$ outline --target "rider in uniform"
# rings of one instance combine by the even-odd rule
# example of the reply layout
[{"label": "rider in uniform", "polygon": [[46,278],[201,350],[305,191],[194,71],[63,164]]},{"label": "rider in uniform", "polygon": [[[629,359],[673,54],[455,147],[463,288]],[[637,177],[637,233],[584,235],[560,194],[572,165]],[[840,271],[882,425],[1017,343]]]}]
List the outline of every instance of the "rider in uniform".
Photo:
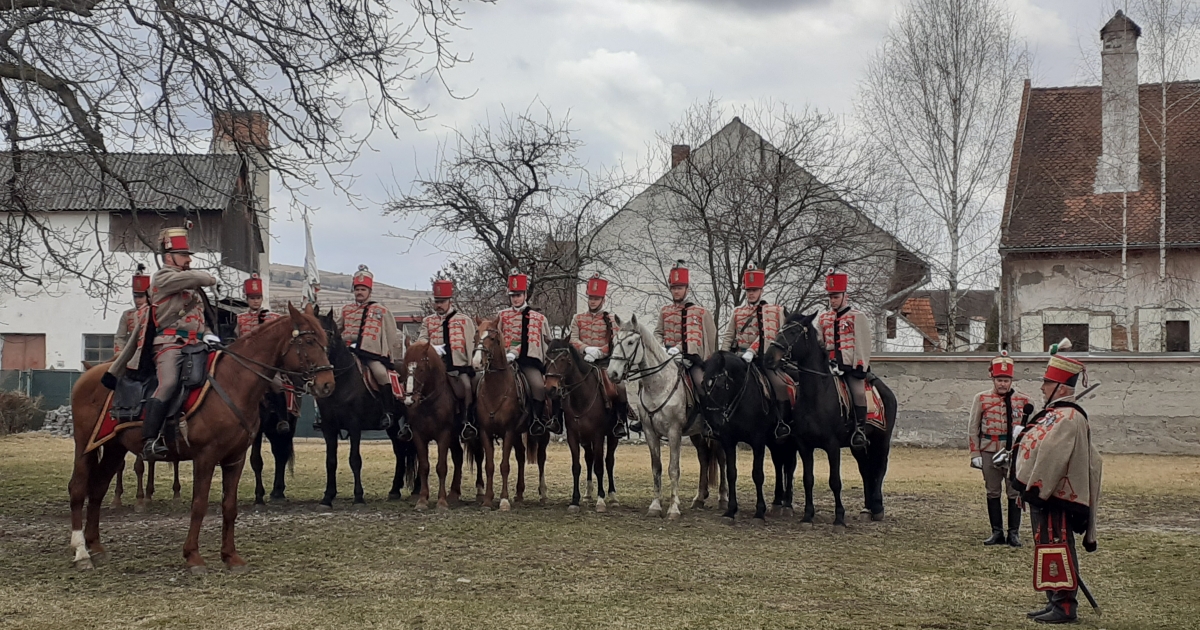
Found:
[{"label": "rider in uniform", "polygon": [[826,288],[830,309],[821,313],[818,320],[823,346],[828,353],[832,373],[843,376],[851,395],[855,425],[851,441],[851,449],[862,450],[868,445],[865,429],[867,414],[867,404],[865,390],[865,381],[869,368],[872,339],[869,321],[865,314],[851,306],[846,295],[848,287],[848,274],[831,271],[826,278]]},{"label": "rider in uniform", "polygon": [[[1008,477],[1010,442],[1013,427],[1021,426],[1023,410],[1031,402],[1029,397],[1017,391],[1013,385],[1014,360],[1005,353],[992,359],[990,366],[993,387],[975,395],[968,422],[968,435],[972,467],[982,470],[986,488],[988,513],[992,535],[982,543],[989,546],[1007,544],[1013,547],[1022,546],[1019,536],[1021,512],[1017,503],[1018,493]],[[1008,529],[1005,537],[1001,499],[1002,484],[1008,499]],[[998,457],[1002,460],[998,464],[994,459]]]},{"label": "rider in uniform", "polygon": [[473,343],[477,329],[473,319],[457,311],[453,304],[453,284],[450,280],[438,279],[433,282],[433,306],[435,313],[425,317],[422,321],[417,342],[430,343],[445,364],[452,389],[459,403],[458,411],[463,426],[461,438],[468,441],[478,435],[470,409],[473,404],[473,383],[475,372],[471,365],[469,343]]},{"label": "rider in uniform", "polygon": [[619,325],[614,316],[603,308],[605,303],[608,281],[595,274],[587,283],[586,292],[589,311],[575,315],[570,326],[570,340],[572,345],[584,355],[584,360],[595,365],[599,370],[599,375],[606,392],[611,388],[616,394],[611,400],[612,407],[617,416],[617,421],[613,431],[614,435],[619,438],[628,436],[626,425],[628,414],[628,403],[624,384],[613,384],[609,382],[606,371],[611,353],[613,337],[619,332]]},{"label": "rider in uniform", "polygon": [[373,275],[366,265],[360,265],[352,280],[355,302],[343,306],[337,321],[343,332],[343,340],[361,360],[381,390],[382,400],[386,409],[381,428],[388,429],[393,421],[397,423],[397,435],[402,440],[411,439],[411,432],[403,413],[400,400],[396,396],[388,373],[393,361],[403,356],[403,341],[394,317],[387,307],[370,299],[373,287]]},{"label": "rider in uniform", "polygon": [[[143,458],[147,461],[163,460],[169,452],[161,434],[168,408],[179,387],[181,352],[185,346],[201,343],[219,344],[221,340],[211,332],[205,320],[205,303],[202,297],[201,288],[217,284],[215,277],[203,271],[191,270],[191,257],[186,228],[166,228],[161,231],[159,237],[164,266],[153,275],[149,289],[150,308],[145,311],[147,317],[140,318],[133,334],[137,340],[128,344],[110,367],[104,378],[105,385],[115,389],[116,377],[123,375],[126,369],[137,370],[147,358],[143,352],[150,352],[157,373],[158,383],[154,394],[145,402],[143,420]],[[152,347],[145,347],[148,328],[154,331]]]},{"label": "rider in uniform", "polygon": [[[540,312],[530,307],[527,302],[528,276],[514,271],[508,278],[507,287],[511,306],[498,313],[498,327],[505,345],[507,361],[516,364],[528,382],[532,399],[532,420],[529,433],[536,436],[544,434],[547,428],[545,418],[546,391],[544,382],[545,362],[548,341],[551,335],[547,318]],[[551,418],[550,431],[556,433],[563,431],[559,418]]]},{"label": "rider in uniform", "polygon": [[721,338],[720,347],[739,354],[748,363],[755,363],[770,382],[775,403],[776,422],[776,437],[784,439],[791,431],[787,422],[789,395],[785,384],[776,370],[767,368],[763,363],[762,356],[783,327],[786,316],[784,308],[779,305],[772,305],[761,299],[765,282],[765,270],[756,269],[752,262],[743,273],[743,281],[747,303],[736,308],[726,330]]},{"label": "rider in uniform", "polygon": [[1083,546],[1089,553],[1097,550],[1096,511],[1100,493],[1102,466],[1101,456],[1091,441],[1088,415],[1075,400],[1075,387],[1081,377],[1086,386],[1086,371],[1082,362],[1056,354],[1059,349],[1069,349],[1070,343],[1065,340],[1052,348],[1042,387],[1046,408],[1030,419],[1026,427],[1015,429],[1017,444],[1013,457],[1015,466],[1014,484],[1031,510],[1035,547],[1034,589],[1046,592],[1048,601],[1045,608],[1028,613],[1036,622],[1053,624],[1074,622],[1077,617],[1077,593],[1080,586],[1074,534],[1084,534]]},{"label": "rider in uniform", "polygon": [[703,380],[704,363],[717,347],[717,334],[712,315],[707,309],[687,300],[689,288],[689,270],[683,266],[683,261],[679,260],[669,273],[668,281],[672,302],[662,307],[656,335],[671,356],[680,355],[693,384],[693,392]]},{"label": "rider in uniform", "polygon": [[[281,317],[281,314],[274,313],[263,307],[263,281],[256,272],[243,282],[243,287],[248,306],[247,312],[238,315],[236,322],[235,335],[240,339],[250,334],[261,325]],[[271,405],[278,409],[284,410],[284,419],[280,419],[276,426],[276,431],[280,433],[287,433],[290,429],[291,411],[287,403],[287,398],[284,394],[284,377],[277,375],[270,383],[270,391],[264,398],[264,403]]]},{"label": "rider in uniform", "polygon": [[150,276],[144,274],[145,266],[139,263],[136,274],[132,278],[132,289],[135,307],[123,311],[119,319],[118,328],[114,337],[113,357],[120,354],[122,350],[129,342],[137,321],[139,310],[147,305],[147,292],[150,286]]}]

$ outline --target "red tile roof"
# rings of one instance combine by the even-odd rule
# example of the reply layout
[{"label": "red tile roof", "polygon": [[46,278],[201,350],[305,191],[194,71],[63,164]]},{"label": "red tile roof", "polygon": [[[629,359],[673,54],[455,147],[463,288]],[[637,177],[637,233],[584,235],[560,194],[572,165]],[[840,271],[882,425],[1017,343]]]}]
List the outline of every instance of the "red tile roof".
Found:
[{"label": "red tile roof", "polygon": [[[1118,247],[1122,241],[1122,193],[1093,194],[1098,157],[1101,153],[1101,87],[1031,88],[1026,81],[1002,223],[1001,250],[1032,248]],[[1167,244],[1195,246],[1200,240],[1200,124],[1200,82],[1168,83],[1167,204]],[[1142,121],[1139,143],[1139,190],[1128,195],[1128,241],[1132,247],[1157,246],[1159,239],[1159,211],[1160,154],[1157,143],[1161,106],[1160,84],[1139,86]]]},{"label": "red tile roof", "polygon": [[939,340],[937,324],[929,297],[920,297],[918,298],[908,298],[900,309],[900,314],[910,323],[921,331],[935,345]]}]

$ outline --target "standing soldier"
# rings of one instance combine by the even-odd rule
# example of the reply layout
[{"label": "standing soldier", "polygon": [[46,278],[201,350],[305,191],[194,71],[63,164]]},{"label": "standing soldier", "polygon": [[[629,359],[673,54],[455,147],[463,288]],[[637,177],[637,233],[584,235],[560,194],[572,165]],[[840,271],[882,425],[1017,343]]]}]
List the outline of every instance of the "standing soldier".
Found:
[{"label": "standing soldier", "polygon": [[[1021,512],[1017,504],[1018,494],[1008,477],[1010,440],[1014,427],[1023,426],[1023,410],[1031,403],[1029,397],[1017,391],[1013,385],[1014,360],[1005,352],[991,360],[990,371],[994,387],[975,396],[969,418],[968,434],[972,467],[982,470],[986,488],[988,512],[992,535],[984,541],[984,545],[997,545],[1006,543],[1014,548],[1022,546],[1019,536]],[[1008,501],[1008,522],[1007,539],[1004,532],[1001,499],[1002,482]]]},{"label": "standing soldier", "polygon": [[[498,313],[498,327],[504,341],[507,359],[510,363],[515,362],[529,383],[532,400],[532,419],[529,432],[535,436],[544,434],[547,428],[545,418],[546,412],[545,408],[546,394],[544,380],[544,362],[550,333],[548,321],[542,313],[530,307],[527,302],[528,276],[514,270],[508,278],[507,287],[511,306]],[[562,431],[561,421],[553,417],[549,428],[551,432],[558,433]]]},{"label": "standing soldier", "polygon": [[[263,308],[263,281],[256,272],[243,282],[244,292],[248,306],[247,312],[238,315],[236,322],[235,336],[240,339],[250,334],[261,325],[281,317],[280,314],[270,312],[268,308]],[[289,403],[296,394],[285,391],[287,385],[283,377],[277,374],[270,384],[270,390],[262,402],[267,406],[282,411],[276,426],[277,433],[287,433],[290,429],[289,423],[296,414],[292,411],[296,405]],[[269,417],[263,414],[263,418]]]},{"label": "standing soldier", "polygon": [[851,306],[846,295],[848,287],[848,275],[831,270],[825,279],[830,309],[821,313],[818,322],[825,350],[829,353],[829,359],[832,372],[844,378],[852,397],[855,428],[851,440],[851,448],[857,450],[865,449],[868,445],[865,429],[867,414],[865,381],[869,367],[872,338],[869,321],[865,314]]},{"label": "standing soldier", "polygon": [[474,341],[476,328],[474,320],[456,310],[453,304],[453,283],[449,280],[439,279],[433,281],[433,305],[435,314],[423,318],[417,341],[431,344],[445,364],[452,389],[459,402],[459,414],[463,427],[461,436],[464,441],[472,439],[478,435],[470,409],[473,403],[473,383],[475,372],[470,363],[470,351],[468,344]]},{"label": "standing soldier", "polygon": [[137,272],[132,278],[132,285],[135,308],[125,310],[120,317],[117,331],[114,337],[114,344],[113,353],[114,357],[120,354],[123,348],[128,344],[136,324],[139,312],[147,303],[147,292],[150,286],[150,277],[145,274],[145,265],[138,263]]},{"label": "standing soldier", "polygon": [[1075,400],[1075,387],[1082,374],[1086,386],[1086,370],[1081,362],[1057,354],[1058,349],[1069,349],[1070,343],[1066,339],[1052,348],[1042,387],[1046,408],[1030,419],[1026,429],[1016,428],[1017,444],[1014,456],[1015,474],[1014,484],[1031,510],[1035,546],[1034,589],[1046,592],[1048,602],[1046,608],[1028,613],[1036,622],[1053,624],[1074,622],[1077,617],[1077,591],[1081,586],[1074,538],[1074,534],[1084,533],[1084,547],[1089,553],[1097,550],[1096,511],[1100,493],[1102,465],[1101,456],[1091,441],[1088,415]]},{"label": "standing soldier", "polygon": [[370,299],[373,287],[373,275],[366,265],[360,265],[352,280],[355,302],[343,306],[337,322],[343,332],[343,340],[362,361],[384,394],[382,398],[386,410],[380,427],[387,430],[396,421],[399,440],[411,439],[411,432],[406,421],[389,374],[393,360],[403,356],[403,342],[394,317],[386,307]]},{"label": "standing soldier", "polygon": [[784,439],[791,431],[786,421],[789,410],[789,395],[786,386],[777,371],[763,365],[762,354],[783,327],[786,315],[783,306],[773,305],[761,299],[765,282],[765,271],[757,269],[751,262],[742,276],[747,303],[736,308],[726,330],[721,338],[720,347],[740,354],[747,363],[755,362],[767,377],[772,386],[777,424],[776,437]]},{"label": "standing soldier", "polygon": [[[137,342],[131,341],[113,363],[103,379],[105,386],[115,388],[117,378],[128,369],[137,370],[146,359],[154,361],[158,382],[155,392],[145,403],[143,419],[143,458],[147,461],[160,461],[170,453],[161,435],[167,409],[178,390],[181,351],[186,346],[203,342],[216,344],[221,340],[211,332],[205,319],[205,303],[202,296],[202,287],[216,285],[216,278],[203,271],[191,270],[191,257],[186,228],[166,228],[161,231],[159,238],[164,266],[153,275],[149,289],[149,307],[133,332]],[[144,347],[147,333],[154,334],[151,348]]]},{"label": "standing soldier", "polygon": [[584,355],[584,360],[595,365],[599,370],[599,375],[606,393],[611,389],[615,394],[610,402],[617,417],[613,432],[616,437],[623,438],[629,434],[626,425],[628,414],[627,396],[624,384],[613,384],[608,380],[607,371],[614,335],[619,332],[619,325],[613,315],[603,309],[605,302],[608,282],[597,273],[588,281],[586,291],[589,311],[575,315],[570,328],[570,338],[572,345]]},{"label": "standing soldier", "polygon": [[689,288],[689,270],[683,266],[684,260],[678,260],[675,266],[670,270],[668,279],[672,302],[662,307],[656,335],[671,356],[680,355],[693,384],[693,391],[703,381],[704,363],[717,347],[717,334],[712,315],[708,310],[687,300]]}]

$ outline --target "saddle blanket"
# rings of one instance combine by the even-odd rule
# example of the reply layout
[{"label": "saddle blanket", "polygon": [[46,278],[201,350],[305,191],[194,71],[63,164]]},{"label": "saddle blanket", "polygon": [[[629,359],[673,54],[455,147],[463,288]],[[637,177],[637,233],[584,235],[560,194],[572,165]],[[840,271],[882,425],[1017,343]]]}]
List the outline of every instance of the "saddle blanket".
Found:
[{"label": "saddle blanket", "polygon": [[[85,453],[91,452],[118,435],[121,431],[142,425],[142,420],[120,422],[110,414],[114,393],[110,391],[100,412],[99,419],[95,426],[85,449]],[[203,402],[210,388],[211,384],[206,380],[203,386],[189,390],[182,406],[183,414],[183,419],[185,422]],[[207,374],[212,377],[219,357],[224,353],[219,351],[210,353],[207,359]]]},{"label": "saddle blanket", "polygon": [[[881,398],[877,390],[871,386],[869,382],[864,383],[867,403],[867,424],[875,427],[882,431],[887,431],[887,423]],[[843,378],[835,378],[840,403],[844,413],[851,414],[853,404],[847,384]]]},{"label": "saddle blanket", "polygon": [[[358,356],[354,355],[355,360],[357,364],[364,383],[368,390],[377,393],[381,391],[379,384],[374,379],[370,370]],[[392,393],[395,398],[400,399],[405,395],[404,388],[399,375],[395,370],[387,370],[391,386]]]}]

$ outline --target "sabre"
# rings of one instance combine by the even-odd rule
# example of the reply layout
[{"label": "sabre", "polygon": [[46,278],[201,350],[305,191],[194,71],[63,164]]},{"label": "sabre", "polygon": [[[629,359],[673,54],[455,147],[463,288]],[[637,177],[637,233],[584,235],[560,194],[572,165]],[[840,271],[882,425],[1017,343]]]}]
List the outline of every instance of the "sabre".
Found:
[{"label": "sabre", "polygon": [[1099,617],[1103,615],[1102,610],[1089,588],[1083,579],[1080,573],[1077,555],[1072,552],[1071,557],[1079,587],[1090,604]]},{"label": "sabre", "polygon": [[1064,401],[1073,398],[1077,401],[1081,400],[1089,395],[1102,385],[1102,382],[1097,382],[1090,385],[1081,392],[1076,394],[1060,397],[1045,404],[1045,409],[1058,402]]}]

